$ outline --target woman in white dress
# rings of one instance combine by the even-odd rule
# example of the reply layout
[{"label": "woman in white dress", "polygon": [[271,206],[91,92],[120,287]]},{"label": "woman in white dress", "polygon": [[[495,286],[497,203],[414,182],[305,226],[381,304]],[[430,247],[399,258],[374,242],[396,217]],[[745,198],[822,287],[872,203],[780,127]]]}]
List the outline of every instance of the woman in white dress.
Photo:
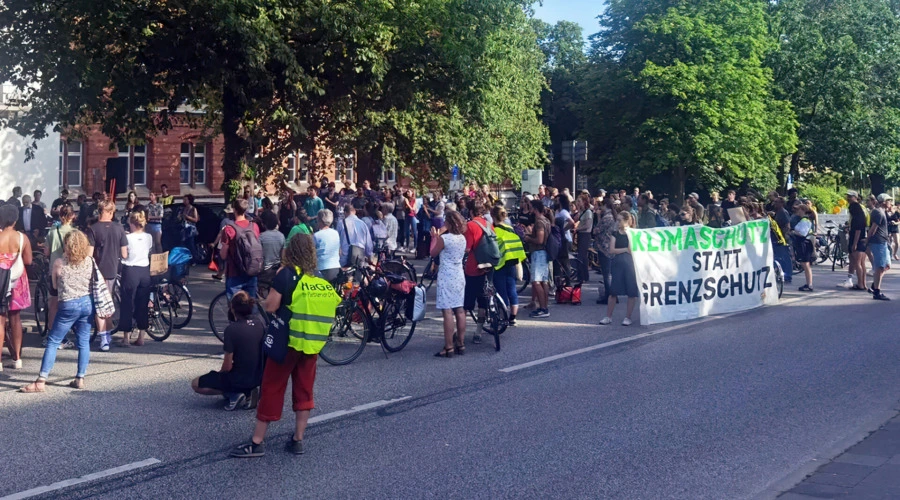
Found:
[{"label": "woman in white dress", "polygon": [[[458,212],[450,211],[445,214],[445,223],[440,229],[432,227],[432,244],[430,253],[432,257],[440,257],[440,263],[437,279],[437,289],[436,308],[442,312],[445,343],[444,349],[434,355],[437,357],[451,358],[455,354],[464,354],[465,348],[464,343],[466,319],[463,304],[465,288],[465,278],[463,266],[466,244],[464,233],[466,229],[466,222]],[[454,342],[454,333],[456,333],[456,342]]]}]

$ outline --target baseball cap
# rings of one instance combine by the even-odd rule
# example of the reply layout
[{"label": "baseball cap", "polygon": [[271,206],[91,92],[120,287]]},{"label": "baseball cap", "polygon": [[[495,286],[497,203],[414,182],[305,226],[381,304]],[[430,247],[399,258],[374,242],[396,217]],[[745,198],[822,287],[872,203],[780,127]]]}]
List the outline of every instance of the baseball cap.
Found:
[{"label": "baseball cap", "polygon": [[881,193],[877,198],[877,199],[879,203],[883,203],[888,200],[893,201],[893,197],[886,193]]},{"label": "baseball cap", "polygon": [[857,191],[853,190],[848,190],[846,194],[847,196],[851,196],[859,198],[859,194]]},{"label": "baseball cap", "polygon": [[688,195],[691,198],[699,199],[699,195],[695,192],[693,192]]}]

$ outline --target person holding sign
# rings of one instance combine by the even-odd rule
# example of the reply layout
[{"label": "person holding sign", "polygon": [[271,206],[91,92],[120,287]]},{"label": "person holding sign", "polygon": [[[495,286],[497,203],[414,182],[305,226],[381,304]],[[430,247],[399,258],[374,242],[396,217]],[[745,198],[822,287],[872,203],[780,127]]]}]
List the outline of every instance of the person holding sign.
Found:
[{"label": "person holding sign", "polygon": [[814,238],[813,227],[812,221],[809,217],[809,207],[802,203],[796,203],[793,209],[795,214],[791,221],[791,233],[795,259],[799,263],[800,263],[806,278],[806,284],[798,289],[802,292],[813,292],[811,262],[814,257],[813,244],[810,238]]},{"label": "person holding sign", "polygon": [[608,299],[607,308],[607,315],[600,321],[600,325],[610,325],[612,321],[611,317],[617,304],[619,295],[628,295],[626,317],[621,324],[625,327],[632,324],[632,315],[639,296],[639,292],[627,229],[634,227],[634,221],[632,215],[627,212],[620,212],[617,218],[618,228],[608,239],[609,253],[612,257],[611,268],[611,292]]}]

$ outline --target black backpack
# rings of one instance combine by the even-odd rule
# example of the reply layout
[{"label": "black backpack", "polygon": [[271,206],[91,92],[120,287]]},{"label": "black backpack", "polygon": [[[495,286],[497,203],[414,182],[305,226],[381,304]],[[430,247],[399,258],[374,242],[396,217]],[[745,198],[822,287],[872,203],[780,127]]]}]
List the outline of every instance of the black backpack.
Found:
[{"label": "black backpack", "polygon": [[556,224],[551,224],[550,232],[547,237],[545,246],[547,254],[548,261],[555,261],[559,256],[562,246],[563,237],[562,232]]},{"label": "black backpack", "polygon": [[232,243],[233,255],[233,264],[236,271],[242,276],[252,277],[257,276],[262,272],[263,266],[263,250],[259,238],[255,233],[253,229],[254,223],[250,223],[247,228],[242,228],[234,222],[228,221],[228,225],[233,228],[236,234]]}]

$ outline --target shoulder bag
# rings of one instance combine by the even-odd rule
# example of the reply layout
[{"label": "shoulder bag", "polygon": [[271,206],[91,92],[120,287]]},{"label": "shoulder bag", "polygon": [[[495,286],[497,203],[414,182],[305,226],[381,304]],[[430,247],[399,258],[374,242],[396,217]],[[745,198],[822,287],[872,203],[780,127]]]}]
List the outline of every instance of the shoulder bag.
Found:
[{"label": "shoulder bag", "polygon": [[97,317],[101,319],[107,319],[112,317],[115,312],[115,305],[111,294],[106,284],[106,282],[97,265],[95,260],[91,257],[92,265],[92,272],[90,286],[91,297]]}]

